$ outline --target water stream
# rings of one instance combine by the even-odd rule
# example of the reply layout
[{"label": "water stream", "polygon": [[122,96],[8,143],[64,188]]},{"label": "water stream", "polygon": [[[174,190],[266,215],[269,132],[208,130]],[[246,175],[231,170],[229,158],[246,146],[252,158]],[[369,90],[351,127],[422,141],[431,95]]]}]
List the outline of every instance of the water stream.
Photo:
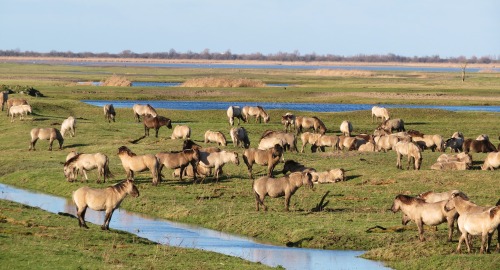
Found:
[{"label": "water stream", "polygon": [[[119,209],[114,212],[109,228],[125,231],[161,244],[186,248],[193,248],[211,251],[238,257],[254,262],[259,262],[266,265],[273,266],[281,265],[287,269],[388,269],[378,262],[368,260],[357,257],[364,251],[341,251],[298,248],[292,248],[262,244],[251,239],[190,225],[153,218]],[[62,212],[76,215],[74,203],[63,198],[20,189],[0,183],[0,199],[9,200],[34,207],[38,207],[49,212],[56,213]],[[89,209],[86,215],[86,221],[100,225],[104,222],[104,213],[93,211]],[[93,227],[89,230],[100,230],[100,228]],[[78,226],[76,218],[73,225]]]}]

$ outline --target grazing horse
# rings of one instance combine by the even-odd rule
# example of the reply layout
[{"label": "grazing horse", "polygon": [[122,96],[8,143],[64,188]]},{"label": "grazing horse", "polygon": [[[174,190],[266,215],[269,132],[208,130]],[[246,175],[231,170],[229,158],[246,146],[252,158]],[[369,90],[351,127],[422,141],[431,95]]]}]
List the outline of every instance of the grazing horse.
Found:
[{"label": "grazing horse", "polygon": [[218,131],[214,131],[208,130],[205,133],[204,137],[204,141],[205,143],[214,142],[218,144],[220,146],[226,146],[227,144],[226,138],[225,138],[224,134]]},{"label": "grazing horse", "polygon": [[456,193],[461,193],[465,196],[461,191],[457,190],[449,190],[451,191],[441,192],[437,192],[429,191],[419,194],[417,197],[424,200],[424,201],[428,203],[432,203],[451,199],[452,195]]},{"label": "grazing horse", "polygon": [[278,144],[277,143],[274,147],[266,150],[261,150],[252,148],[244,150],[243,159],[247,166],[250,179],[253,179],[252,168],[254,164],[258,164],[264,166],[268,165],[267,177],[273,177],[273,171],[275,167],[279,162],[283,154],[283,147]]},{"label": "grazing horse", "polygon": [[325,134],[327,130],[325,125],[324,124],[320,119],[315,116],[311,117],[307,117],[297,116],[295,121],[295,125],[297,130],[297,135],[302,132],[302,129],[313,129],[315,133],[319,133],[323,135]]},{"label": "grazing horse", "polygon": [[282,173],[285,174],[288,172],[308,172],[310,173],[315,172],[317,171],[313,168],[307,167],[304,165],[300,163],[293,160],[286,160],[283,167]]},{"label": "grazing horse", "polygon": [[291,131],[291,127],[293,126],[294,130],[296,129],[295,122],[296,117],[292,114],[288,112],[286,114],[281,117],[281,122],[284,126],[285,128],[285,132]]},{"label": "grazing horse", "polygon": [[497,152],[497,150],[493,144],[490,141],[486,139],[480,140],[466,139],[463,144],[464,152],[486,153],[491,152]]},{"label": "grazing horse", "polygon": [[140,172],[148,170],[152,173],[152,183],[154,186],[158,185],[159,179],[160,178],[159,171],[159,163],[157,159],[154,155],[149,154],[141,155],[137,155],[125,146],[121,146],[118,150],[118,155],[122,163],[122,165],[127,175],[127,180],[134,180],[134,172]]},{"label": "grazing horse", "polygon": [[157,116],[157,112],[156,111],[152,106],[148,104],[144,105],[138,104],[134,104],[133,106],[133,110],[135,118],[138,121],[136,122],[140,122],[140,116],[148,115],[148,114],[154,117]]},{"label": "grazing horse", "polygon": [[446,210],[451,211],[457,211],[459,215],[458,222],[459,229],[462,233],[456,251],[459,254],[461,250],[461,243],[465,240],[469,254],[471,250],[471,245],[469,242],[469,235],[482,235],[482,239],[480,253],[488,252],[491,242],[492,235],[496,229],[499,234],[499,242],[497,245],[497,249],[500,244],[500,206],[490,207],[482,207],[470,202],[468,198],[459,193],[454,193],[445,205]]},{"label": "grazing horse", "polygon": [[88,187],[82,187],[73,192],[72,198],[76,205],[77,215],[80,227],[88,228],[85,222],[85,214],[88,207],[96,211],[105,211],[105,216],[104,223],[101,227],[102,230],[109,230],[109,224],[114,210],[119,207],[124,198],[129,194],[133,197],[139,197],[139,192],[136,186],[130,180],[126,180],[104,189],[96,189]]},{"label": "grazing horse", "polygon": [[240,118],[243,122],[247,122],[247,120],[243,114],[241,109],[240,106],[230,106],[227,110],[227,116],[229,120],[230,125],[233,126],[234,124],[234,118],[237,118],[238,120],[238,126],[240,123]]},{"label": "grazing horse", "polygon": [[339,136],[335,135],[321,135],[314,143],[314,147],[318,148],[318,146],[321,151],[324,151],[324,147],[332,147],[332,151],[338,150],[339,144],[339,140],[340,140]]},{"label": "grazing horse", "polygon": [[13,99],[8,99],[6,102],[7,106],[6,110],[7,112],[7,116],[9,116],[9,111],[12,106],[23,105],[28,105],[28,104],[27,100],[20,98],[11,98]]},{"label": "grazing horse", "polygon": [[381,129],[386,130],[391,132],[394,130],[399,131],[397,132],[405,131],[404,125],[404,121],[403,120],[398,118],[399,119],[392,119],[386,120],[380,124],[378,128],[376,129]]},{"label": "grazing horse", "polygon": [[66,132],[69,132],[71,137],[74,137],[76,134],[76,119],[72,116],[70,116],[62,122],[61,127],[61,133],[63,137],[65,136]]},{"label": "grazing horse", "polygon": [[108,120],[109,124],[111,121],[115,122],[115,118],[116,114],[113,104],[107,104],[103,106],[104,116],[105,119]]},{"label": "grazing horse", "polygon": [[112,177],[112,175],[109,169],[109,158],[105,154],[99,153],[89,154],[85,154],[79,153],[72,157],[64,163],[64,174],[68,181],[68,182],[72,182],[76,180],[78,172],[82,171],[81,183],[84,176],[86,181],[88,181],[88,177],[86,171],[96,169],[98,170],[98,176],[97,183],[101,183],[101,177],[103,177],[103,182],[106,182],[106,178]]},{"label": "grazing horse", "polygon": [[256,205],[256,211],[259,211],[259,205],[263,205],[262,206],[266,212],[268,207],[264,205],[264,200],[266,196],[274,198],[285,196],[285,211],[289,211],[290,199],[293,194],[303,185],[305,185],[311,188],[313,187],[312,177],[310,173],[306,172],[296,172],[279,178],[271,178],[267,176],[264,176],[254,181],[252,187],[255,195]]},{"label": "grazing horse", "polygon": [[32,113],[32,109],[30,105],[14,105],[9,108],[9,113],[11,116],[11,122],[13,122],[16,115],[19,115],[20,120],[24,119],[24,115],[27,115]]},{"label": "grazing horse", "polygon": [[343,135],[350,138],[353,127],[350,121],[345,120],[341,123],[340,128],[340,130]]},{"label": "grazing horse", "polygon": [[404,213],[403,221],[403,225],[405,225],[411,220],[416,223],[418,228],[420,241],[424,241],[425,239],[423,234],[424,232],[423,225],[436,226],[447,221],[448,227],[448,241],[451,242],[454,227],[453,225],[458,216],[457,211],[450,211],[445,208],[447,201],[442,201],[431,203],[427,203],[422,199],[400,194],[395,197],[391,210],[394,214],[400,210]]},{"label": "grazing horse", "polygon": [[[278,131],[266,130],[261,137],[259,144],[259,149],[268,149],[274,147],[274,144],[280,144],[283,148],[284,151],[288,151],[297,152],[297,138],[295,134],[283,132]],[[273,145],[273,141],[275,142]]]},{"label": "grazing horse", "polygon": [[[184,173],[184,169],[190,164],[192,165],[192,168],[196,168],[198,163],[200,159],[200,154],[199,150],[195,149],[187,149],[182,151],[172,152],[160,152],[155,155],[159,162],[159,166],[160,182],[161,180],[161,172],[164,166],[165,167],[176,170],[174,169],[180,168],[179,176],[181,181]],[[194,170],[194,180],[196,180],[196,170]]]},{"label": "grazing horse", "polygon": [[412,136],[412,140],[418,144],[416,145],[422,146],[421,149],[423,150],[429,148],[434,152],[436,150],[440,152],[444,152],[444,141],[442,136],[437,134],[435,135],[428,135],[416,136]]},{"label": "grazing horse", "polygon": [[305,132],[301,134],[301,138],[302,144],[301,153],[304,153],[304,149],[307,144],[315,145],[318,140],[321,136],[323,136],[322,134],[316,133]]},{"label": "grazing horse", "polygon": [[383,135],[375,136],[374,140],[376,145],[377,151],[381,151],[387,152],[387,150],[389,150],[394,149],[396,145],[399,141],[400,139],[395,135],[391,134],[389,135]]},{"label": "grazing horse", "polygon": [[231,162],[239,166],[239,160],[237,152],[222,151],[218,152],[208,152],[200,151],[200,165],[209,168],[214,168],[215,176],[217,182],[222,168],[226,163]]},{"label": "grazing horse", "polygon": [[414,143],[412,142],[405,142],[401,141],[396,144],[395,149],[395,150],[397,154],[397,168],[402,169],[401,159],[403,155],[407,155],[408,159],[408,164],[407,169],[409,169],[411,160],[413,159],[414,161],[413,169],[415,170],[419,170],[422,162],[422,156],[420,148]]},{"label": "grazing horse", "polygon": [[30,133],[31,137],[30,148],[29,147],[30,152],[31,150],[35,151],[35,145],[38,139],[45,140],[49,140],[49,151],[53,150],[52,149],[53,142],[54,140],[58,140],[59,144],[59,149],[62,149],[62,146],[64,141],[63,137],[58,129],[54,128],[33,128]]},{"label": "grazing horse", "polygon": [[157,139],[160,127],[165,126],[170,129],[172,129],[171,120],[168,118],[161,116],[158,115],[153,117],[154,116],[148,115],[144,115],[143,119],[144,129],[145,132],[144,136],[149,136],[149,130],[152,128],[156,129],[155,130],[155,136]]},{"label": "grazing horse", "polygon": [[248,149],[250,145],[250,141],[248,137],[247,131],[242,127],[234,127],[230,129],[230,135],[234,146],[237,147],[243,147],[246,149]]},{"label": "grazing horse", "polygon": [[243,113],[245,120],[246,118],[248,122],[249,116],[255,116],[255,123],[257,123],[257,120],[261,123],[262,118],[266,124],[267,123],[270,121],[270,118],[266,111],[260,106],[253,107],[251,106],[244,106],[242,109],[242,115]]},{"label": "grazing horse", "polygon": [[4,110],[4,106],[7,102],[8,100],[8,96],[9,92],[7,91],[2,91],[0,94],[0,98],[1,108],[2,112]]},{"label": "grazing horse", "polygon": [[189,126],[183,125],[177,125],[173,130],[171,137],[171,139],[183,139],[185,140],[190,138],[191,134],[191,129]]},{"label": "grazing horse", "polygon": [[373,124],[374,120],[378,122],[378,119],[381,118],[382,122],[387,120],[391,118],[390,117],[388,110],[385,108],[377,106],[373,106],[371,111],[372,117],[372,122]]}]

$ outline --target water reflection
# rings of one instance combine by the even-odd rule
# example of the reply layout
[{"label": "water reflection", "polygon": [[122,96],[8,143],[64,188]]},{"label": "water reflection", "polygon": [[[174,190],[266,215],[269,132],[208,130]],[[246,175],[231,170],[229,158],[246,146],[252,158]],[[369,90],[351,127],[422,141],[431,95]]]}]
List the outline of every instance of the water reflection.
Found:
[{"label": "water reflection", "polygon": [[[110,224],[110,228],[126,231],[158,243],[180,247],[207,250],[238,257],[251,261],[273,266],[281,265],[287,269],[387,269],[380,263],[355,257],[362,254],[362,251],[339,251],[281,247],[258,243],[248,238],[228,234],[195,226],[189,225],[152,218],[118,209],[114,213]],[[0,199],[9,200],[39,208],[54,213],[63,212],[76,215],[76,210],[73,202],[62,198],[23,190],[0,184]],[[87,210],[86,221],[101,225],[104,220],[104,213]],[[95,227],[89,230],[101,230]],[[76,219],[73,224],[78,227]]]}]

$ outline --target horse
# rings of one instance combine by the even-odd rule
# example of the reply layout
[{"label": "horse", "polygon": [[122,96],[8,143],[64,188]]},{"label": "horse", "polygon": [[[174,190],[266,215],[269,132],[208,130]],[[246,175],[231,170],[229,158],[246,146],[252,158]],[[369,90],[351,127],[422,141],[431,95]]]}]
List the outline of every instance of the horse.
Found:
[{"label": "horse", "polygon": [[243,147],[246,149],[248,149],[250,145],[250,141],[248,137],[247,131],[242,127],[234,127],[230,129],[230,135],[234,146],[237,147]]},{"label": "horse", "polygon": [[295,120],[295,124],[297,131],[297,135],[302,132],[302,128],[309,129],[313,129],[315,133],[319,133],[323,135],[325,134],[327,130],[325,125],[324,124],[319,118],[315,116],[311,117],[307,117],[297,116]]},{"label": "horse", "polygon": [[65,136],[66,132],[69,132],[71,137],[74,137],[76,134],[76,119],[72,116],[70,116],[62,122],[61,127],[61,133],[63,137]]},{"label": "horse", "polygon": [[301,134],[301,138],[302,144],[301,153],[304,153],[304,149],[307,144],[315,145],[318,140],[324,134],[316,133],[305,132]]},{"label": "horse", "polygon": [[312,188],[313,184],[311,174],[307,172],[297,172],[278,178],[271,178],[267,176],[264,176],[254,181],[252,185],[252,188],[254,192],[256,201],[256,211],[259,211],[259,205],[263,205],[262,206],[266,212],[268,207],[264,205],[264,200],[267,195],[274,198],[285,196],[285,211],[289,211],[290,198],[303,184],[311,188]]},{"label": "horse", "polygon": [[452,194],[458,193],[462,192],[458,190],[449,190],[451,191],[441,192],[437,192],[429,191],[421,193],[417,196],[418,198],[422,199],[426,202],[428,203],[432,203],[446,200],[447,201],[452,198]]},{"label": "horse", "polygon": [[6,102],[7,106],[6,110],[7,112],[7,116],[9,116],[9,111],[12,106],[23,105],[28,105],[28,104],[27,100],[20,98],[11,98],[13,99],[8,99]]},{"label": "horse", "polygon": [[38,139],[45,140],[49,140],[49,151],[53,150],[52,149],[53,142],[54,140],[58,140],[59,145],[59,149],[62,149],[62,146],[64,141],[63,137],[58,129],[54,128],[33,128],[30,132],[31,137],[30,146],[29,150],[32,151],[31,150],[35,151],[35,145]]},{"label": "horse", "polygon": [[241,110],[240,106],[230,106],[227,110],[227,116],[229,120],[230,125],[233,126],[234,124],[234,118],[237,118],[238,120],[238,125],[240,125],[240,118],[243,122],[247,122],[247,121],[246,117],[242,114],[242,110]]},{"label": "horse", "polygon": [[[339,149],[342,150],[346,147],[347,151],[353,150],[357,149],[357,146],[361,145],[361,142],[358,143],[358,139],[354,137],[349,137],[341,135],[340,137],[339,135]],[[362,142],[367,142],[364,140],[362,140]]]},{"label": "horse", "polygon": [[105,184],[106,178],[113,177],[109,169],[109,159],[106,155],[101,153],[87,154],[79,153],[72,157],[64,163],[64,174],[68,182],[72,182],[76,180],[78,172],[82,170],[82,175],[81,182],[83,182],[83,176],[87,182],[88,178],[86,171],[97,169],[98,171],[98,176],[97,183],[101,183],[101,177],[103,177],[103,181]]},{"label": "horse", "polygon": [[239,166],[239,160],[237,152],[222,151],[218,152],[208,152],[200,151],[200,165],[209,168],[214,168],[216,180],[218,183],[219,176],[221,172],[222,167],[227,163],[231,162]]},{"label": "horse", "polygon": [[324,151],[324,147],[332,147],[332,151],[338,150],[339,144],[339,140],[340,140],[339,136],[335,135],[322,135],[318,137],[314,143],[314,146],[318,148],[322,151]]},{"label": "horse", "polygon": [[115,122],[115,118],[116,114],[113,104],[107,104],[103,106],[104,116],[105,119],[108,120],[109,124],[110,123],[112,119],[114,123]]},{"label": "horse", "polygon": [[126,180],[104,189],[96,189],[88,187],[82,187],[73,192],[72,196],[73,200],[76,205],[77,215],[80,227],[88,228],[85,222],[85,214],[88,207],[96,211],[105,211],[105,216],[104,223],[101,227],[102,230],[109,230],[109,224],[114,210],[119,207],[124,198],[129,194],[133,197],[139,197],[139,191],[132,181]]},{"label": "horse", "polygon": [[226,146],[227,144],[227,142],[224,134],[218,131],[214,131],[208,130],[205,133],[204,137],[204,141],[205,143],[214,142],[218,144],[220,146]]},{"label": "horse", "polygon": [[404,121],[403,120],[398,118],[399,119],[392,119],[386,120],[380,124],[378,128],[376,129],[382,129],[387,130],[392,132],[394,130],[399,131],[397,132],[405,131],[404,125]]},{"label": "horse", "polygon": [[433,152],[436,150],[440,152],[444,152],[444,141],[442,136],[437,134],[435,135],[434,135],[412,136],[412,140],[418,144],[416,145],[422,146],[422,150],[428,148],[430,148]]},{"label": "horse", "polygon": [[155,137],[158,138],[158,132],[160,128],[160,127],[165,126],[170,129],[172,129],[171,120],[168,118],[159,115],[153,116],[147,114],[143,116],[143,121],[144,129],[145,133],[144,136],[149,136],[149,130],[152,128],[156,129],[155,130]]},{"label": "horse", "polygon": [[259,144],[259,149],[268,149],[274,147],[273,140],[282,146],[284,151],[291,150],[289,151],[296,152],[297,150],[297,138],[295,134],[288,133],[279,131],[266,130],[261,137]]},{"label": "horse", "polygon": [[293,160],[286,160],[283,167],[282,172],[284,175],[288,172],[308,172],[310,173],[315,172],[317,171],[313,168],[307,167],[304,165],[300,163]]},{"label": "horse", "polygon": [[370,141],[369,141],[364,144],[360,145],[358,149],[359,152],[375,152],[376,150],[376,145]]},{"label": "horse", "polygon": [[492,170],[496,169],[500,167],[500,152],[490,152],[487,156],[481,168],[483,170]]},{"label": "horse", "polygon": [[378,121],[378,118],[381,118],[382,122],[390,119],[390,116],[388,110],[385,108],[377,106],[373,106],[371,111],[372,117],[372,122],[373,124],[374,120]]},{"label": "horse", "polygon": [[447,139],[444,143],[444,147],[443,151],[445,152],[448,147],[450,148],[450,151],[459,152],[463,152],[463,147],[464,139],[459,137],[458,138],[454,137]]},{"label": "horse", "polygon": [[391,135],[387,135],[375,136],[374,139],[376,145],[377,151],[381,151],[387,152],[387,150],[389,150],[394,149],[396,145],[400,140],[396,135],[390,134]]},{"label": "horse", "polygon": [[461,250],[461,243],[465,240],[469,254],[471,250],[471,246],[469,242],[469,235],[482,235],[482,239],[480,253],[489,252],[492,236],[495,230],[497,230],[499,234],[499,241],[497,245],[497,250],[500,243],[500,206],[488,207],[482,207],[470,202],[468,198],[459,193],[454,193],[445,205],[446,210],[451,211],[457,211],[459,215],[458,222],[459,229],[462,232],[456,251],[459,254]]},{"label": "horse", "polygon": [[491,152],[497,152],[497,150],[493,144],[488,140],[480,140],[466,139],[463,144],[464,152],[486,153]]},{"label": "horse", "polygon": [[339,169],[331,169],[326,171],[320,172],[310,172],[312,176],[312,181],[315,183],[335,183],[341,181],[345,181],[345,170],[341,168]]},{"label": "horse", "polygon": [[125,146],[118,147],[118,155],[122,163],[122,165],[127,175],[127,180],[134,180],[134,172],[140,172],[148,170],[152,173],[152,183],[155,187],[157,185],[160,177],[159,172],[159,163],[157,159],[154,155],[149,154],[141,155],[137,155]]},{"label": "horse", "polygon": [[416,223],[418,228],[420,241],[425,241],[423,225],[436,226],[447,221],[448,229],[448,241],[451,242],[454,227],[453,225],[458,216],[457,211],[448,211],[445,208],[447,201],[443,201],[431,203],[427,203],[422,199],[401,194],[396,196],[391,207],[391,210],[394,214],[400,210],[404,213],[403,221],[403,225],[405,225],[411,220]]},{"label": "horse", "polygon": [[7,102],[8,101],[8,97],[9,91],[2,91],[0,95],[1,110],[3,111],[4,110],[4,106]]},{"label": "horse", "polygon": [[342,134],[343,135],[349,137],[351,136],[351,133],[353,129],[353,127],[350,121],[346,120],[345,120],[341,123],[340,127],[340,130]]},{"label": "horse", "polygon": [[288,112],[286,114],[281,117],[281,122],[284,126],[285,128],[285,132],[291,131],[291,126],[293,126],[294,130],[296,129],[295,122],[296,117],[292,114]]},{"label": "horse", "polygon": [[473,163],[472,156],[468,153],[463,152],[455,155],[451,155],[443,154],[438,157],[437,162],[451,162],[453,161],[464,162],[470,167],[471,167]]},{"label": "horse", "polygon": [[185,140],[190,138],[191,134],[191,129],[189,126],[183,125],[177,125],[173,130],[171,137],[171,139],[183,139]]},{"label": "horse", "polygon": [[244,118],[248,120],[249,118],[247,117],[251,116],[255,116],[255,123],[257,123],[257,120],[261,123],[262,118],[266,124],[267,123],[270,121],[270,118],[266,111],[260,106],[253,107],[251,106],[244,106],[242,109],[241,113],[243,114]]},{"label": "horse", "polygon": [[134,104],[133,106],[133,110],[135,118],[138,121],[136,122],[140,122],[140,116],[148,115],[148,114],[154,117],[158,116],[156,111],[152,106],[148,104],[144,105],[138,104]]},{"label": "horse", "polygon": [[405,142],[401,141],[396,144],[395,149],[395,150],[397,154],[397,168],[402,169],[401,159],[403,155],[407,155],[408,157],[408,164],[407,169],[409,169],[411,160],[413,159],[414,161],[413,169],[415,170],[419,170],[422,162],[422,157],[420,149],[415,143],[411,142]]},{"label": "horse", "polygon": [[[192,166],[192,168],[196,168],[198,163],[200,159],[200,154],[199,150],[195,149],[187,149],[182,151],[170,152],[160,152],[155,155],[158,160],[159,164],[159,168],[158,173],[161,175],[161,172],[164,166],[165,167],[176,170],[175,169],[179,168],[180,170],[179,176],[181,181],[183,181],[182,177],[183,177],[184,170],[190,163]],[[194,171],[194,180],[196,180],[196,171]],[[161,176],[160,180],[161,181]]]},{"label": "horse", "polygon": [[243,159],[247,166],[250,179],[253,179],[252,168],[254,164],[258,164],[264,166],[268,165],[267,176],[269,177],[273,177],[273,171],[275,167],[279,162],[282,157],[283,153],[283,147],[278,144],[277,143],[274,147],[266,150],[261,150],[252,148],[244,150]]},{"label": "horse", "polygon": [[9,108],[9,113],[11,116],[11,122],[13,122],[16,115],[19,115],[20,120],[24,119],[24,115],[30,114],[32,113],[32,109],[30,105],[14,105]]}]

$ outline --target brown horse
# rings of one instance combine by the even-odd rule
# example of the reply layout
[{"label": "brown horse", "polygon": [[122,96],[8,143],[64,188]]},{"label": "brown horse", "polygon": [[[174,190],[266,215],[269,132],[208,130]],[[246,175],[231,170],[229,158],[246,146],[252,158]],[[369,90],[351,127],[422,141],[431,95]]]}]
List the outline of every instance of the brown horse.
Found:
[{"label": "brown horse", "polygon": [[319,118],[315,116],[311,117],[307,117],[297,116],[295,121],[295,125],[297,130],[297,134],[301,133],[303,128],[308,129],[313,129],[315,133],[325,134],[327,130],[325,125],[324,124]]},{"label": "brown horse", "polygon": [[138,121],[136,122],[140,122],[140,116],[150,115],[154,117],[157,116],[157,112],[156,111],[152,106],[148,104],[144,105],[138,104],[134,104],[133,106],[133,110],[135,118]]},{"label": "brown horse", "polygon": [[291,131],[291,130],[292,125],[295,131],[296,128],[295,123],[295,119],[296,119],[295,115],[294,115],[290,113],[287,113],[281,117],[281,122],[284,126],[285,128],[285,132]]},{"label": "brown horse", "polygon": [[149,136],[149,130],[153,128],[155,129],[155,137],[158,137],[158,132],[160,128],[160,127],[165,126],[170,129],[172,129],[171,120],[168,118],[161,116],[158,115],[153,117],[154,116],[148,115],[144,115],[143,120],[144,128],[145,132],[144,136]]},{"label": "brown horse", "polygon": [[423,234],[424,232],[423,225],[436,226],[447,221],[448,227],[448,241],[452,241],[453,227],[454,221],[457,219],[458,215],[456,211],[448,211],[445,208],[447,201],[443,201],[432,203],[427,203],[422,199],[400,194],[395,197],[391,210],[394,214],[400,210],[404,213],[403,224],[404,225],[411,220],[416,223],[418,228],[420,241],[424,241],[425,239]]},{"label": "brown horse", "polygon": [[263,205],[262,206],[266,212],[268,207],[264,205],[264,200],[267,195],[274,198],[285,196],[285,210],[289,211],[290,198],[303,184],[311,188],[312,188],[313,184],[311,174],[307,172],[297,172],[286,176],[278,178],[271,178],[267,176],[264,176],[254,181],[252,187],[255,195],[256,205],[256,210],[259,211],[259,205]]},{"label": "brown horse", "polygon": [[463,144],[464,152],[486,153],[491,152],[497,152],[497,150],[495,147],[488,139],[484,140],[480,140],[466,139]]},{"label": "brown horse", "polygon": [[268,165],[267,177],[273,177],[273,171],[275,167],[279,162],[283,154],[283,148],[278,143],[274,147],[266,150],[262,150],[251,148],[244,151],[243,158],[244,161],[247,166],[250,179],[253,179],[252,168],[254,164],[258,164],[263,166]]},{"label": "brown horse", "polygon": [[303,171],[310,172],[315,172],[317,171],[313,168],[307,167],[304,165],[300,163],[293,160],[286,160],[283,168],[282,173],[285,174],[288,172],[305,172]]},{"label": "brown horse", "polygon": [[33,128],[30,133],[31,137],[30,148],[29,147],[30,152],[31,150],[35,151],[35,145],[38,139],[45,140],[49,140],[49,151],[53,150],[52,149],[53,142],[54,140],[58,140],[59,144],[59,149],[62,149],[62,147],[64,140],[62,135],[58,129],[54,128]]},{"label": "brown horse", "polygon": [[270,118],[266,111],[260,106],[253,107],[251,106],[244,106],[242,109],[242,114],[248,122],[249,116],[255,116],[255,123],[257,123],[257,120],[261,123],[262,118],[266,124],[267,123],[270,121]]},{"label": "brown horse", "polygon": [[[200,158],[200,154],[199,150],[195,149],[189,149],[176,152],[162,152],[155,155],[159,162],[159,166],[160,182],[161,180],[161,172],[164,166],[165,167],[176,170],[174,169],[180,168],[179,176],[181,181],[184,173],[184,169],[190,164],[192,165],[192,168],[196,168]],[[196,180],[196,170],[194,170],[194,180]]]},{"label": "brown horse", "polygon": [[101,183],[101,177],[103,177],[103,182],[106,182],[106,178],[112,177],[112,175],[109,169],[109,158],[105,155],[101,153],[85,154],[79,153],[74,156],[64,163],[64,174],[69,182],[73,182],[77,177],[77,173],[82,170],[82,183],[83,181],[83,176],[88,182],[88,177],[86,171],[96,169],[98,170],[98,176],[97,183]]},{"label": "brown horse", "polygon": [[126,180],[104,189],[96,189],[88,187],[82,187],[73,192],[72,198],[76,205],[77,215],[80,227],[88,228],[85,221],[85,214],[88,207],[96,211],[105,211],[105,217],[103,225],[101,227],[102,230],[109,230],[109,224],[114,210],[119,207],[124,198],[129,194],[133,197],[139,197],[139,192],[136,186],[130,180]]},{"label": "brown horse", "polygon": [[20,98],[11,98],[13,99],[8,99],[6,102],[7,106],[6,110],[7,112],[7,116],[9,116],[9,111],[12,106],[24,105],[28,105],[28,104],[27,100]]},{"label": "brown horse", "polygon": [[103,106],[104,116],[105,119],[108,120],[109,124],[111,121],[115,122],[115,118],[116,114],[113,104],[107,104]]},{"label": "brown horse", "polygon": [[118,155],[121,160],[123,168],[124,168],[127,175],[127,180],[134,180],[134,172],[140,172],[148,170],[151,171],[152,177],[152,183],[154,186],[158,185],[159,178],[159,163],[157,159],[154,155],[149,154],[143,155],[137,155],[125,146],[121,146],[118,150]]}]

